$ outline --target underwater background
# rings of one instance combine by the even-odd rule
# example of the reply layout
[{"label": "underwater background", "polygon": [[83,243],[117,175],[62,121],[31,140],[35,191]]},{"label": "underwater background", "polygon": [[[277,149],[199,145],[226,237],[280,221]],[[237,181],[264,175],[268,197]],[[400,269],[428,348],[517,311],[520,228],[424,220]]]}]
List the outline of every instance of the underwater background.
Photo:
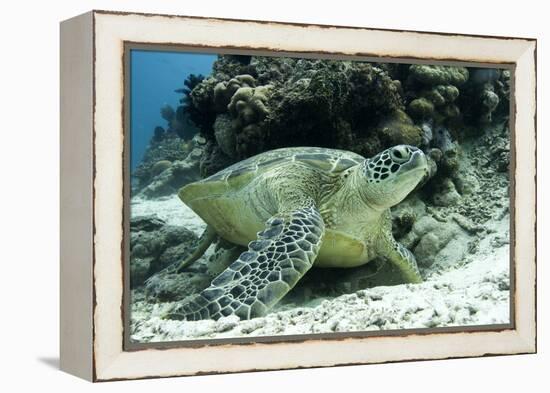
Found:
[{"label": "underwater background", "polygon": [[[213,338],[455,326],[506,324],[510,317],[509,243],[509,152],[510,70],[453,66],[326,60],[257,56],[199,54],[179,52],[131,50],[130,139],[132,189],[130,230],[131,338],[137,342],[150,342]],[[349,150],[368,158],[398,143],[421,148],[429,159],[429,179],[401,203],[392,208],[393,236],[414,254],[425,282],[416,285],[404,284],[390,274],[377,273],[380,261],[351,269],[312,269],[269,315],[244,322],[234,315],[215,321],[178,321],[165,317],[180,304],[206,287],[243,249],[219,240],[200,260],[179,275],[169,269],[194,251],[206,224],[176,196],[179,189],[186,184],[205,178],[239,161],[268,150],[290,146],[318,146]]]},{"label": "underwater background", "polygon": [[217,57],[216,55],[160,51],[132,50],[130,62],[131,88],[130,108],[131,122],[131,169],[134,170],[142,158],[154,132],[155,128],[163,124],[162,114],[169,111],[168,107],[177,108],[181,95],[175,91],[177,86],[183,86],[183,82],[192,74],[200,74],[207,75],[211,73],[213,64]]}]

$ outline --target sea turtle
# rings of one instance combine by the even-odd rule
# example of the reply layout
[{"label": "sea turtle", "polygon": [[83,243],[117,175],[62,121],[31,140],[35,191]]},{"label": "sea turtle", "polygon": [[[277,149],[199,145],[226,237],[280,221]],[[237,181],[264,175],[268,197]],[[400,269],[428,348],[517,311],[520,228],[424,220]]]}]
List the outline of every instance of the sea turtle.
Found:
[{"label": "sea turtle", "polygon": [[355,267],[366,263],[378,256],[384,257],[396,267],[407,282],[417,283],[422,281],[414,256],[393,238],[390,208],[404,199],[428,173],[427,158],[419,148],[406,145],[398,145],[384,151],[369,159],[348,151],[313,147],[284,148],[265,152],[237,163],[209,177],[182,187],[178,194],[181,200],[201,217],[208,225],[194,254],[181,264],[179,271],[200,257],[217,236],[231,242],[248,248],[201,293],[177,306],[170,318],[188,320],[215,319],[233,314],[245,319],[262,316],[286,294],[311,267]]}]

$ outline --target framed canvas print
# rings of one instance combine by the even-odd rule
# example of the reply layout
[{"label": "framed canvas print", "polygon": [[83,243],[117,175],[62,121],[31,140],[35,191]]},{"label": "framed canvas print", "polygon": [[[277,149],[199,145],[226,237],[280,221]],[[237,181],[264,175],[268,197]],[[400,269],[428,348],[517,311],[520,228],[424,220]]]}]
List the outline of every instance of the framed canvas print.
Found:
[{"label": "framed canvas print", "polygon": [[94,11],[61,23],[61,369],[93,381],[494,355],[536,352],[535,158],[536,148],[536,43],[535,39],[465,35]]}]

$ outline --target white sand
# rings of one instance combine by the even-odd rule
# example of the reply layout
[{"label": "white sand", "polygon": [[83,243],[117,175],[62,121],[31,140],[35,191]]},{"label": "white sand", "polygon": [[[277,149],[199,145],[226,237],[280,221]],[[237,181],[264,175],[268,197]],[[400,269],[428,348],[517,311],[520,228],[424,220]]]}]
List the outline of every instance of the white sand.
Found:
[{"label": "white sand", "polygon": [[164,197],[152,200],[144,199],[137,197],[132,198],[130,208],[132,217],[153,215],[163,220],[167,225],[184,226],[193,232],[199,237],[205,229],[206,225],[200,218],[200,217],[189,208],[179,199],[177,195],[168,197]]},{"label": "white sand", "polygon": [[[163,320],[161,316],[174,307],[174,303],[152,304],[141,301],[134,304],[132,308],[131,338],[140,342],[149,342],[246,336],[262,336],[396,329],[496,324],[509,323],[509,247],[507,243],[503,244],[499,239],[508,238],[508,214],[502,219],[491,224],[491,232],[480,241],[477,251],[462,258],[457,265],[445,271],[433,274],[422,284],[378,287],[328,299],[318,298],[306,307],[291,308],[287,305],[277,308],[267,316],[242,322],[235,316],[226,317],[216,321],[201,321],[194,322]],[[173,225],[184,225],[199,235],[204,228],[204,223],[176,197],[154,200],[132,200],[132,215],[143,215],[154,214]]]}]

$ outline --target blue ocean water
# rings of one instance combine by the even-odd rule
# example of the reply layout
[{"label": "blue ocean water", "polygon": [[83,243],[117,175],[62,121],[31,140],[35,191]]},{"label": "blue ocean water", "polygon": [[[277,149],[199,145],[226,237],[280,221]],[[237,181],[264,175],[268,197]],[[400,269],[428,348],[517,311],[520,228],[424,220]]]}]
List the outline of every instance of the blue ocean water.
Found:
[{"label": "blue ocean water", "polygon": [[130,90],[131,167],[132,171],[138,165],[154,132],[156,126],[166,127],[166,121],[161,117],[160,110],[166,103],[176,109],[183,94],[173,91],[184,87],[184,81],[191,74],[201,74],[207,77],[212,71],[212,66],[217,57],[216,55],[179,52],[140,50],[131,50],[130,59]]}]

